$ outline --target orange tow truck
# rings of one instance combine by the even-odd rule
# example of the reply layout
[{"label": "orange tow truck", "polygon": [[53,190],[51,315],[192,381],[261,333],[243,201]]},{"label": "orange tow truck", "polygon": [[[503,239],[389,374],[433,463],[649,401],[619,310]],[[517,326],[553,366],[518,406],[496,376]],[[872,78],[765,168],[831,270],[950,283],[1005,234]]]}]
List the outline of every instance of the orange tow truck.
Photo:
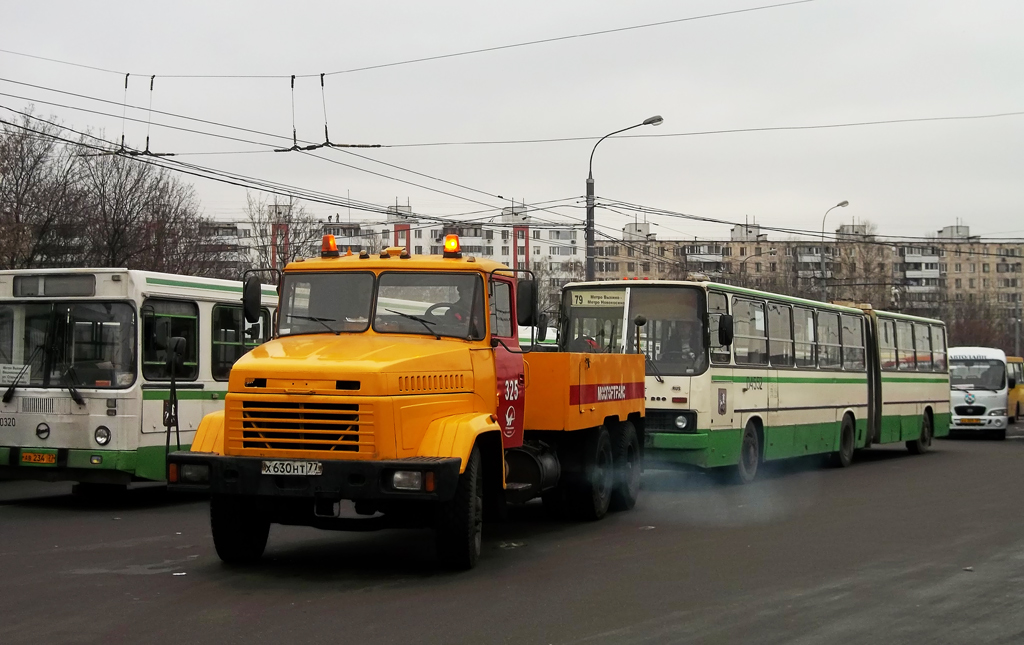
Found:
[{"label": "orange tow truck", "polygon": [[[276,337],[243,356],[231,369],[224,410],[204,417],[190,450],[172,453],[167,461],[170,488],[210,492],[212,534],[218,555],[226,562],[250,562],[262,557],[272,523],[345,530],[409,527],[434,527],[438,559],[452,568],[472,568],[480,557],[483,516],[501,517],[506,505],[541,497],[546,507],[583,519],[598,520],[611,508],[629,509],[635,504],[640,485],[644,419],[644,357],[640,354],[575,353],[545,344],[519,345],[519,326],[545,328],[531,274],[461,253],[457,236],[446,237],[443,256],[410,256],[403,247],[386,248],[378,254],[339,252],[333,236],[325,236],[320,257],[288,264],[280,278]],[[248,276],[242,297],[247,318],[259,315],[259,278]]]}]

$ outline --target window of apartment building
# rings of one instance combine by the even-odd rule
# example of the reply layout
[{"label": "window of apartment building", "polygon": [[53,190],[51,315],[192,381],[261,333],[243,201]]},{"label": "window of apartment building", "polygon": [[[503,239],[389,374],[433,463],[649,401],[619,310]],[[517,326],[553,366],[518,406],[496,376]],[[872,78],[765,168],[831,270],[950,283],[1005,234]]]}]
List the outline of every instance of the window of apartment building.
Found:
[{"label": "window of apartment building", "polygon": [[666,255],[666,251],[665,247],[661,246],[663,247],[659,247],[658,251],[658,255],[663,257]]},{"label": "window of apartment building", "polygon": [[524,246],[518,246],[518,255],[524,256],[525,258],[526,252],[526,247]]},{"label": "window of apartment building", "polygon": [[954,272],[961,272],[962,270],[962,265],[959,263],[955,263],[954,266]]},{"label": "window of apartment building", "polygon": [[754,251],[754,255],[757,256],[763,255],[762,254],[762,247],[755,247]]},{"label": "window of apartment building", "polygon": [[502,246],[501,249],[501,254],[504,255],[509,255],[509,246]]},{"label": "window of apartment building", "polygon": [[739,255],[744,256],[746,255],[746,247],[740,247],[739,250]]},{"label": "window of apartment building", "polygon": [[527,264],[526,262],[517,262],[517,269],[523,271],[527,270],[528,269]]},{"label": "window of apartment building", "polygon": [[429,231],[432,238],[437,239],[442,237],[442,231],[437,229],[433,229]]},{"label": "window of apartment building", "polygon": [[608,272],[619,272],[619,263],[615,262],[605,262],[605,270]]},{"label": "window of apartment building", "polygon": [[987,263],[983,263],[982,266],[982,272],[984,273],[988,273],[989,271],[989,264]]},{"label": "window of apartment building", "polygon": [[509,231],[507,230],[502,230],[501,233],[501,238],[503,241],[507,241],[509,237]]},{"label": "window of apartment building", "polygon": [[630,262],[626,264],[627,269],[627,273],[635,273],[636,271],[636,263],[632,262]]},{"label": "window of apartment building", "polygon": [[777,263],[773,262],[769,264],[769,271],[772,272],[776,272],[777,270]]},{"label": "window of apartment building", "polygon": [[647,273],[651,272],[650,271],[651,263],[649,262],[645,262],[643,263],[642,264],[642,272]]},{"label": "window of apartment building", "polygon": [[725,256],[731,256],[732,254],[732,248],[730,247],[723,247],[722,250],[722,255]]},{"label": "window of apartment building", "polygon": [[414,247],[414,253],[418,255],[422,254],[422,250],[423,246],[418,245]]},{"label": "window of apartment building", "polygon": [[541,239],[541,231],[539,230],[534,230],[533,233],[533,238],[537,240]]},{"label": "window of apartment building", "polygon": [[956,248],[954,253],[955,257],[961,257],[961,250],[960,248]]},{"label": "window of apartment building", "polygon": [[762,264],[758,262],[754,263],[755,273],[760,273],[762,269]]},{"label": "window of apartment building", "polygon": [[732,263],[730,262],[724,262],[722,265],[722,269],[724,273],[731,273],[732,271]]},{"label": "window of apartment building", "polygon": [[422,239],[422,229],[416,229],[414,232],[414,238],[417,239]]},{"label": "window of apartment building", "polygon": [[657,265],[657,271],[660,273],[664,273],[666,270],[667,266],[665,262],[658,262]]},{"label": "window of apartment building", "polygon": [[485,246],[483,251],[484,255],[491,256],[494,254],[494,247],[492,246]]},{"label": "window of apartment building", "polygon": [[793,254],[793,249],[790,247],[786,247],[785,251],[785,255],[788,256],[792,256]]},{"label": "window of apartment building", "polygon": [[439,246],[430,246],[430,254],[432,255],[436,255],[441,253],[441,247]]},{"label": "window of apartment building", "polygon": [[982,278],[982,288],[989,288],[990,284],[990,280],[988,278],[984,278],[983,280]]},{"label": "window of apartment building", "polygon": [[878,272],[880,272],[884,273],[886,269],[886,266],[884,262],[883,263],[879,263],[877,264],[877,268]]},{"label": "window of apartment building", "polygon": [[487,229],[484,233],[484,239],[489,240],[493,240],[493,230]]},{"label": "window of apartment building", "polygon": [[978,266],[974,263],[970,263],[969,266],[969,272],[971,273],[975,273],[976,271],[976,266]]},{"label": "window of apartment building", "polygon": [[960,289],[958,288],[962,288],[962,281],[960,278],[956,278],[954,282],[955,282],[955,288]]},{"label": "window of apartment building", "polygon": [[518,230],[520,231],[516,231],[516,238],[519,240],[524,240],[526,236],[526,232],[523,230]]},{"label": "window of apartment building", "polygon": [[627,246],[627,256],[630,257],[634,257],[635,253],[635,249],[631,246]]},{"label": "window of apartment building", "polygon": [[976,279],[972,278],[971,277],[968,281],[968,286],[970,289],[974,289],[976,285]]},{"label": "window of apartment building", "polygon": [[407,238],[407,231],[405,230],[401,230],[397,231],[397,236],[399,241],[405,241]]}]

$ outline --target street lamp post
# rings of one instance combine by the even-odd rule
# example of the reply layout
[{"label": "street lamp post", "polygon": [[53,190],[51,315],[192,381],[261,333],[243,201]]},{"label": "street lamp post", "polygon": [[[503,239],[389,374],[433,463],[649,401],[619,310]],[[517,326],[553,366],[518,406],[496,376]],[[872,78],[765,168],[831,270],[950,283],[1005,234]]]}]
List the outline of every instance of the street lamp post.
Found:
[{"label": "street lamp post", "polygon": [[588,176],[586,183],[586,281],[593,281],[595,277],[595,257],[596,253],[595,242],[594,209],[594,181],[592,171],[593,156],[597,146],[604,140],[614,135],[639,127],[649,125],[659,126],[664,120],[661,116],[657,115],[649,118],[640,123],[610,133],[599,139],[592,150],[588,168]]},{"label": "street lamp post", "polygon": [[849,202],[844,200],[826,211],[822,221],[821,236],[820,261],[821,277],[821,301],[827,301],[827,286],[825,274],[825,220],[829,212],[836,208],[848,206]]}]

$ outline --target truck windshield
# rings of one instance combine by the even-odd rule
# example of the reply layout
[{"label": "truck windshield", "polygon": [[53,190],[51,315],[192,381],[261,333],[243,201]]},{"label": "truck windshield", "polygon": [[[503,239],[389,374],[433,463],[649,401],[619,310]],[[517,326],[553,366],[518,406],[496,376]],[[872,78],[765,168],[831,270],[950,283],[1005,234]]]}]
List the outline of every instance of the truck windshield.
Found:
[{"label": "truck windshield", "polygon": [[374,275],[368,272],[335,272],[334,273],[310,274],[294,273],[285,275],[282,284],[281,312],[279,318],[279,335],[290,335],[316,333],[356,333],[365,331],[368,327],[373,293]]},{"label": "truck windshield", "polygon": [[61,388],[74,387],[97,388],[123,388],[133,384],[136,376],[135,343],[135,312],[130,304],[122,302],[35,302],[0,304],[0,385],[9,386],[21,373],[18,386]]},{"label": "truck windshield", "polygon": [[998,360],[962,359],[950,359],[950,389],[969,389],[998,391],[1005,387],[1005,364]]},{"label": "truck windshield", "polygon": [[456,337],[477,340],[484,339],[485,331],[482,282],[479,276],[471,274],[437,273],[410,273],[388,272],[380,275],[373,327],[376,332],[415,334]]}]

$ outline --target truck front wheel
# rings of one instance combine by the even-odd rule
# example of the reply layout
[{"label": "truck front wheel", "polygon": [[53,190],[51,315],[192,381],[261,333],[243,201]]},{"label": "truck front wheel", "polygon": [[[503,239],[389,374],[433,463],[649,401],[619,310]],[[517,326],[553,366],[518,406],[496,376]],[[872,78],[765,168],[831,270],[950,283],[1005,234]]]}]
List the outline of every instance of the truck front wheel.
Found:
[{"label": "truck front wheel", "polygon": [[474,447],[463,474],[459,477],[454,498],[442,504],[438,510],[436,533],[436,546],[438,557],[445,566],[455,569],[469,569],[475,566],[479,558],[482,546],[483,494],[479,448]]},{"label": "truck front wheel", "polygon": [[261,516],[243,499],[215,495],[211,497],[210,508],[212,534],[216,551],[221,560],[229,564],[245,564],[255,562],[262,556],[268,539],[270,523],[267,519]]}]

